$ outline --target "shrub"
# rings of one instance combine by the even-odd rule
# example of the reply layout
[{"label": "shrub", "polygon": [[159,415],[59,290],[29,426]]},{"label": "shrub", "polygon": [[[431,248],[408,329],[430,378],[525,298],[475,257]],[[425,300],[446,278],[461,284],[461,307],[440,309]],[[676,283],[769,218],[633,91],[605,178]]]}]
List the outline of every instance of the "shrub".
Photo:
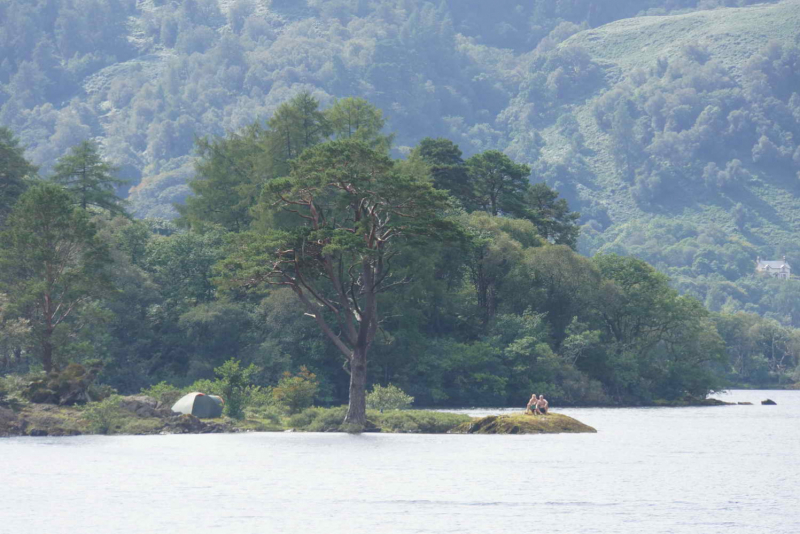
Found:
[{"label": "shrub", "polygon": [[257,386],[250,386],[247,392],[247,414],[254,417],[267,420],[275,424],[279,424],[281,419],[282,411],[275,403],[272,393],[272,388]]},{"label": "shrub", "polygon": [[223,396],[223,385],[219,379],[215,380],[205,379],[199,379],[190,385],[182,389],[182,394],[187,394],[193,392],[199,392],[210,395],[216,395]]},{"label": "shrub", "polygon": [[367,408],[379,410],[402,410],[410,408],[415,398],[408,395],[398,387],[391,384],[385,387],[376,384],[371,392],[367,393],[366,400]]},{"label": "shrub", "polygon": [[473,420],[468,415],[431,411],[408,410],[401,412],[397,411],[381,414],[368,414],[370,419],[374,419],[383,432],[408,433],[445,433],[462,423]]},{"label": "shrub", "polygon": [[[461,414],[417,410],[395,411],[382,414],[370,409],[367,419],[384,432],[407,433],[444,433],[465,422],[472,421],[471,417]],[[289,422],[290,427],[300,431],[317,432],[325,432],[348,431],[353,430],[342,424],[348,406],[342,406],[333,408],[309,408],[290,417]]]},{"label": "shrub", "polygon": [[31,380],[19,375],[8,375],[4,377],[0,377],[0,405],[12,407],[16,407],[28,402],[23,393],[30,381]]},{"label": "shrub", "polygon": [[90,400],[89,389],[93,384],[102,367],[99,363],[85,367],[74,362],[60,371],[54,371],[30,382],[23,393],[28,400],[35,403],[42,403],[64,405],[84,404]]},{"label": "shrub", "polygon": [[244,416],[244,410],[247,404],[249,387],[251,385],[252,377],[258,373],[259,369],[252,364],[246,368],[242,368],[240,360],[230,359],[221,366],[214,369],[214,371],[218,378],[216,382],[219,387],[219,393],[225,401],[225,414],[230,417],[236,419],[242,419]]},{"label": "shrub", "polygon": [[162,382],[141,390],[142,394],[156,399],[162,406],[171,407],[184,393],[182,390],[172,385],[162,381]]},{"label": "shrub", "polygon": [[91,403],[87,405],[84,411],[83,416],[87,422],[91,431],[95,433],[107,434],[115,429],[120,423],[124,415],[120,406],[120,397],[117,395],[113,395],[100,402]]},{"label": "shrub", "polygon": [[288,426],[297,430],[313,432],[334,432],[340,430],[347,410],[346,406],[331,408],[308,408],[290,417]]},{"label": "shrub", "polygon": [[298,413],[311,406],[319,386],[316,375],[303,366],[298,374],[294,376],[287,372],[272,391],[273,398],[277,404],[284,407],[289,414],[293,414]]}]

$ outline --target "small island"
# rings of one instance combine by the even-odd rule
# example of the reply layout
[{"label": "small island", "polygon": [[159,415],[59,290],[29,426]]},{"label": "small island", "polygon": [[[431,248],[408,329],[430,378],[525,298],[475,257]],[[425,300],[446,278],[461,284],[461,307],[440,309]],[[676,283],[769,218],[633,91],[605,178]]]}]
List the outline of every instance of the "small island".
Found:
[{"label": "small island", "polygon": [[223,417],[212,419],[201,419],[189,414],[177,414],[161,406],[151,397],[139,395],[119,398],[114,404],[93,403],[87,406],[61,406],[31,403],[14,410],[0,407],[0,437],[27,436],[73,436],[89,434],[124,435],[156,435],[254,432],[351,432],[356,431],[390,433],[465,434],[528,434],[597,432],[595,429],[562,414],[551,413],[545,416],[537,416],[518,414],[477,418],[462,414],[425,410],[367,410],[367,426],[362,429],[353,429],[342,423],[347,407],[320,408],[312,407],[290,416],[280,418],[251,415],[242,419]]},{"label": "small island", "polygon": [[551,412],[546,415],[531,415],[522,413],[494,416],[488,416],[462,423],[449,432],[455,434],[545,434],[568,433],[596,433],[597,430],[575,419],[565,415]]}]

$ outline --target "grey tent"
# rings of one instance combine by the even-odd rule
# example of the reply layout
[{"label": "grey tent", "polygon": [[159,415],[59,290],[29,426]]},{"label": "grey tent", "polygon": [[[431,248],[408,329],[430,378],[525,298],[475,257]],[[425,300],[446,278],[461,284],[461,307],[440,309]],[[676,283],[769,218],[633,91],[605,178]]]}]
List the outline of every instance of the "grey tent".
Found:
[{"label": "grey tent", "polygon": [[172,407],[173,412],[193,415],[199,418],[216,418],[221,416],[224,403],[221,397],[212,395],[208,395],[198,392],[192,392],[179,399]]}]

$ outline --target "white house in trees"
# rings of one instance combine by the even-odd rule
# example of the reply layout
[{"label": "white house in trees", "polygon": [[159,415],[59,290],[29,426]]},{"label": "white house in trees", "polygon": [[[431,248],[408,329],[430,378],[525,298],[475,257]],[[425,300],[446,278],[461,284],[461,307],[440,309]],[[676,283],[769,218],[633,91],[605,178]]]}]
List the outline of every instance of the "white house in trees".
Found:
[{"label": "white house in trees", "polygon": [[785,255],[782,260],[774,261],[762,260],[759,256],[757,259],[756,271],[757,273],[782,279],[790,279],[791,275],[791,268],[787,261]]}]

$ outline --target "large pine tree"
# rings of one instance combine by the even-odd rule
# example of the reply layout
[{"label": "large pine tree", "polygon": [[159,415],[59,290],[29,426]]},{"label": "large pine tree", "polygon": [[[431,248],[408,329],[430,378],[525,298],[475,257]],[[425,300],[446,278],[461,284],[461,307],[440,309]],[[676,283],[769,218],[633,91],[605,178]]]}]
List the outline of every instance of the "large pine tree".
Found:
[{"label": "large pine tree", "polygon": [[125,214],[121,199],[115,194],[115,187],[127,183],[115,176],[116,168],[104,160],[99,153],[97,145],[90,141],[85,141],[75,147],[58,161],[54,169],[55,173],[52,179],[70,192],[83,210],[94,208],[106,211],[113,215],[120,215]]}]

